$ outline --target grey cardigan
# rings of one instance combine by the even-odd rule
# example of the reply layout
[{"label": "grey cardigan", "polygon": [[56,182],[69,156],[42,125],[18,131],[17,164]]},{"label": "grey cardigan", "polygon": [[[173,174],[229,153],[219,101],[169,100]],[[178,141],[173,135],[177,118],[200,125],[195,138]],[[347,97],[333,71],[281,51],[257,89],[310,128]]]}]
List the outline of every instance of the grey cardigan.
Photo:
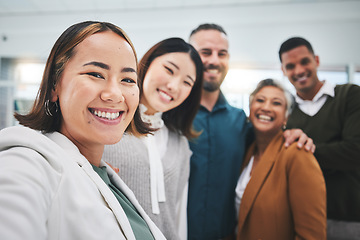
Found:
[{"label": "grey cardigan", "polygon": [[173,132],[169,131],[166,153],[162,159],[164,178],[166,202],[159,202],[160,214],[153,214],[152,212],[150,182],[150,170],[148,152],[147,148],[142,140],[131,135],[124,135],[120,142],[114,145],[105,146],[105,150],[103,156],[103,160],[120,169],[119,175],[134,193],[140,204],[146,212],[163,233],[167,239],[179,239],[177,223],[178,215],[176,209],[188,181],[190,165],[190,157],[192,153],[188,145],[188,141],[185,137]]}]

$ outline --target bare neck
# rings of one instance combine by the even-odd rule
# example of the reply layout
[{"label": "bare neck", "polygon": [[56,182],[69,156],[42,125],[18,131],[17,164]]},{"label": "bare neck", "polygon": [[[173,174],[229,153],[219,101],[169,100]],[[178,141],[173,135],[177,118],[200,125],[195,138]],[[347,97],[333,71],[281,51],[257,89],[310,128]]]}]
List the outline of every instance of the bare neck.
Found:
[{"label": "bare neck", "polygon": [[271,140],[272,139],[269,139],[265,137],[260,136],[256,136],[256,143],[255,143],[256,145],[257,153],[261,156],[265,151]]},{"label": "bare neck", "polygon": [[82,146],[78,146],[79,150],[84,157],[93,165],[99,167],[100,165],[101,160],[104,149],[104,146],[96,146],[90,150],[89,149]]},{"label": "bare neck", "polygon": [[207,91],[203,90],[202,90],[201,105],[205,107],[207,110],[211,112],[216,103],[218,99],[220,94],[220,90],[219,90],[212,92]]},{"label": "bare neck", "polygon": [[255,136],[255,140],[256,152],[261,155],[264,153],[267,147],[270,143],[277,135],[281,130],[280,129],[272,131],[266,132],[266,133],[258,131],[255,129],[254,128]]},{"label": "bare neck", "polygon": [[297,94],[301,99],[306,100],[312,100],[315,96],[320,90],[324,83],[320,81],[318,81],[316,85],[311,89],[305,92],[297,92]]}]

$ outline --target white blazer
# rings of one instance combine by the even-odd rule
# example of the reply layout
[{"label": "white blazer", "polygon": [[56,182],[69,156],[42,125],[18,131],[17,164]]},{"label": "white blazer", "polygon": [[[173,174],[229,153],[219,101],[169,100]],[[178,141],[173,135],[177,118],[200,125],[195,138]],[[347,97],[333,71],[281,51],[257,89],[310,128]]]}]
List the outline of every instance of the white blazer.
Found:
[{"label": "white blazer", "polygon": [[[67,240],[81,240],[104,239],[108,240],[135,239],[133,231],[125,213],[118,201],[109,188],[94,170],[91,165],[74,144],[63,135],[57,132],[45,135],[26,127],[16,126],[0,130],[0,239],[19,240],[27,239],[32,240],[52,239]],[[112,181],[124,194],[129,199],[148,225],[155,239],[166,239],[140,206],[133,193],[111,168],[107,167],[108,174]],[[102,162],[102,166],[106,163]]]}]

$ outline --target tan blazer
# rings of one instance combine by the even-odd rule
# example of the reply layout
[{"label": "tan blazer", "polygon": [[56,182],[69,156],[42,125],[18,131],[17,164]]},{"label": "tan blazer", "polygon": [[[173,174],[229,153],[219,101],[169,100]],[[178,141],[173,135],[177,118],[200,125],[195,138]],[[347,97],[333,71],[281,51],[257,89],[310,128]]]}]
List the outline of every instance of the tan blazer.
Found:
[{"label": "tan blazer", "polygon": [[[253,172],[250,180],[245,190],[241,203],[239,212],[238,233],[237,239],[245,240],[260,239],[279,240],[302,239],[312,239],[317,240],[326,239],[326,192],[324,179],[320,168],[313,154],[297,148],[295,143],[286,149],[283,145],[284,142],[281,130],[271,142],[264,153]],[[246,166],[254,152],[254,143],[247,152],[243,165]]]}]

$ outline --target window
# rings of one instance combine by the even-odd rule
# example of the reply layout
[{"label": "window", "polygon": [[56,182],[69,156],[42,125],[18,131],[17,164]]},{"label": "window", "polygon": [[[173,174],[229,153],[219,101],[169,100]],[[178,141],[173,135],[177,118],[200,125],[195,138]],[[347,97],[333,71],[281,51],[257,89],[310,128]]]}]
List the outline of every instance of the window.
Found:
[{"label": "window", "polygon": [[353,83],[359,85],[360,85],[360,69],[357,69],[359,70],[354,73]]},{"label": "window", "polygon": [[17,124],[13,114],[15,110],[22,114],[28,112],[32,106],[38,90],[42,77],[45,65],[46,64],[40,61],[26,60],[22,60],[10,58],[0,58],[0,129]]},{"label": "window", "polygon": [[16,83],[15,94],[14,99],[15,97],[15,111],[22,113],[28,112],[31,108],[36,97],[38,89],[42,79],[43,72],[45,67],[44,63],[22,62],[16,63],[14,69],[15,73],[14,75],[14,79]]}]

